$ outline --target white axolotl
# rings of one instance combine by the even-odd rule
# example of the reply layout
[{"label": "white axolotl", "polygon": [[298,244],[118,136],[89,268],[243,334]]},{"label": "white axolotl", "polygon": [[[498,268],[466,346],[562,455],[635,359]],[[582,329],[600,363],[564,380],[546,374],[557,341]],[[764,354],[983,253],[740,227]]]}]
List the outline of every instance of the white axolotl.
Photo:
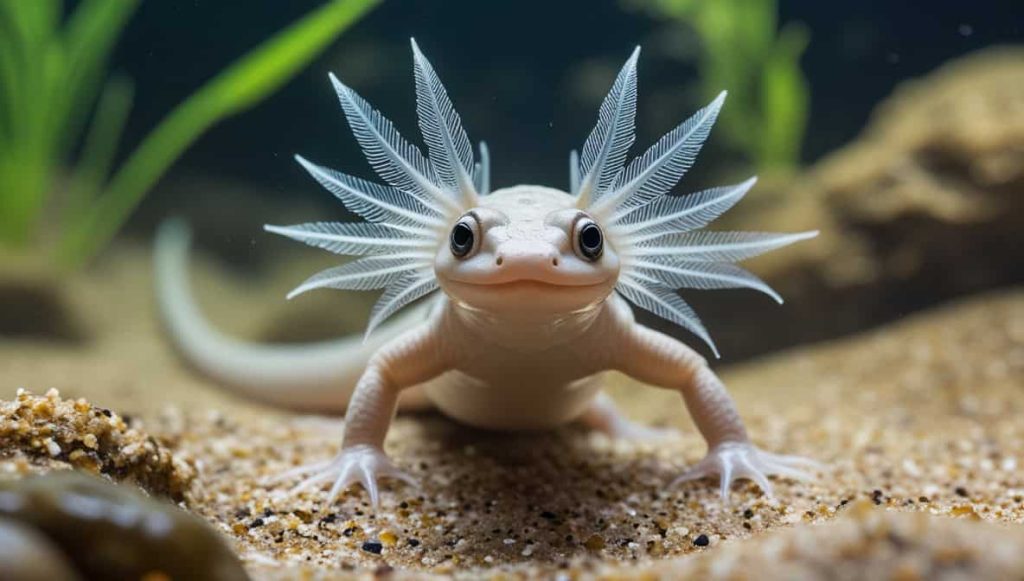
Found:
[{"label": "white axolotl", "polygon": [[[735,478],[749,478],[770,494],[769,474],[800,478],[813,461],[761,451],[752,444],[730,395],[702,356],[676,339],[638,324],[628,302],[684,327],[718,351],[695,314],[675,289],[753,288],[783,302],[763,281],[731,263],[816,235],[699,231],[742,198],[755,181],[683,195],[668,193],[693,162],[724,101],[725,92],[626,165],[626,154],[634,139],[637,48],[621,70],[579,155],[571,153],[571,192],[527,184],[489,192],[489,158],[481,142],[479,163],[441,82],[413,40],[417,111],[429,156],[402,138],[388,120],[332,75],[331,80],[357,140],[387,186],[358,179],[297,158],[300,165],[366,223],[319,222],[292,226],[267,226],[266,230],[341,254],[364,256],[312,276],[288,296],[324,287],[357,290],[386,289],[372,311],[366,337],[306,346],[262,346],[233,341],[207,326],[189,295],[185,268],[188,240],[183,228],[164,228],[157,242],[158,291],[164,319],[180,351],[201,370],[242,393],[287,407],[320,411],[347,410],[341,451],[334,459],[292,470],[284,477],[306,476],[299,489],[331,483],[328,503],[351,484],[360,483],[378,505],[378,477],[412,480],[389,460],[382,447],[401,394],[405,406],[433,404],[448,416],[472,426],[500,430],[540,430],[578,420],[616,437],[655,437],[663,433],[628,422],[601,391],[601,373],[614,370],[653,385],[679,392],[709,448],[706,457],[679,477],[679,481],[718,475],[723,499]],[[399,309],[440,289],[437,298],[370,333]]]}]

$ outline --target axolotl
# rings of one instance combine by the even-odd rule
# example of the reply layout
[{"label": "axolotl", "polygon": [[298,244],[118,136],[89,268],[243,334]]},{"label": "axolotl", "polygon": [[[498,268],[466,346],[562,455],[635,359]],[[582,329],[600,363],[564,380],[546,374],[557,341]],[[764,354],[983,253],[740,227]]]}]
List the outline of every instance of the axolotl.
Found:
[{"label": "axolotl", "polygon": [[[356,139],[387,186],[344,174],[296,157],[303,168],[365,222],[318,222],[287,226],[265,226],[268,231],[337,253],[362,257],[311,276],[288,296],[322,288],[384,291],[371,313],[366,336],[304,346],[248,344],[220,334],[203,319],[187,288],[187,230],[169,225],[157,236],[157,286],[163,318],[180,352],[195,366],[236,391],[275,404],[315,411],[346,411],[341,450],[333,459],[290,470],[282,478],[302,478],[298,489],[330,485],[328,503],[353,484],[362,484],[375,507],[379,503],[378,478],[413,480],[387,457],[382,446],[400,398],[405,407],[432,405],[458,422],[494,430],[542,430],[578,421],[616,437],[657,438],[664,432],[628,421],[601,390],[603,372],[618,371],[641,382],[679,392],[708,447],[705,457],[680,475],[677,481],[717,476],[724,500],[734,479],[748,478],[770,494],[769,474],[803,479],[816,462],[765,451],[753,445],[731,397],[704,357],[679,340],[638,323],[630,306],[646,310],[693,333],[719,355],[706,329],[677,289],[751,288],[783,301],[766,283],[732,263],[814,236],[817,232],[781,234],[702,230],[745,196],[755,179],[680,196],[670,191],[694,161],[723,104],[724,92],[633,160],[625,159],[634,139],[638,46],[617,76],[580,153],[570,154],[570,191],[526,184],[491,191],[488,148],[481,142],[478,162],[460,119],[433,68],[413,40],[417,112],[428,155],[403,138],[387,119],[333,75],[329,76]],[[428,295],[435,295],[388,322],[399,310]]]}]

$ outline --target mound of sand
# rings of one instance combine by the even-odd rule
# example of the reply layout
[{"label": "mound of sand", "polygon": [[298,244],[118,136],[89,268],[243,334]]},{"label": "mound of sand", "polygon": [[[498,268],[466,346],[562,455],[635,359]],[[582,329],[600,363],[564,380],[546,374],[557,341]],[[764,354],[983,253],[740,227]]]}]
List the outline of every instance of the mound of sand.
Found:
[{"label": "mound of sand", "polygon": [[129,427],[122,417],[105,407],[94,406],[84,399],[71,400],[61,399],[56,389],[51,389],[43,396],[36,396],[20,388],[12,401],[0,401],[0,452],[11,472],[21,477],[30,473],[72,468],[95,474],[102,474],[114,480],[134,484],[153,494],[167,497],[182,502],[196,473],[187,461],[172,454],[169,449],[144,431]]}]

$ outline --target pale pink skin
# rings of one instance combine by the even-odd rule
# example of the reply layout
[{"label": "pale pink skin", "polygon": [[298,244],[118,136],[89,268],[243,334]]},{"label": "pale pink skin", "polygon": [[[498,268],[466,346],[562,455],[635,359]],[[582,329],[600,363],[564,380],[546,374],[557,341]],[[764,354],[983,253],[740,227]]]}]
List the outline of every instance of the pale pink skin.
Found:
[{"label": "pale pink skin", "polygon": [[619,256],[608,241],[599,261],[581,259],[573,245],[575,225],[588,216],[577,209],[577,198],[554,189],[517,185],[480,198],[478,206],[462,216],[473,225],[477,245],[468,257],[456,258],[445,243],[438,250],[434,269],[445,295],[426,318],[380,347],[369,360],[348,404],[341,452],[332,460],[292,470],[283,477],[309,475],[298,488],[332,484],[328,501],[355,482],[367,489],[374,505],[379,502],[377,478],[390,477],[412,481],[387,458],[382,446],[402,391],[422,385],[427,399],[452,418],[477,427],[502,430],[547,429],[576,420],[616,437],[643,438],[669,437],[666,431],[643,427],[626,420],[600,390],[600,374],[617,370],[642,382],[679,392],[708,446],[707,456],[676,481],[718,475],[723,499],[735,478],[751,478],[766,494],[771,492],[768,474],[802,478],[812,461],[768,453],[755,448],[725,387],[700,355],[678,340],[638,324],[629,305],[613,291],[619,272]]},{"label": "pale pink skin", "polygon": [[[627,206],[665,194],[693,160],[721,108],[725,92],[619,172],[633,138],[638,47],[634,50],[602,105],[597,126],[571,164],[574,195],[540,186],[517,186],[481,196],[489,187],[489,158],[482,143],[480,164],[474,163],[470,144],[437,76],[413,40],[418,109],[429,159],[399,137],[390,123],[335,77],[330,77],[349,121],[372,166],[398,191],[369,186],[371,192],[359,192],[351,180],[297,157],[298,162],[356,213],[397,230],[406,229],[416,249],[391,270],[404,278],[383,284],[398,294],[381,302],[371,328],[401,303],[439,285],[442,292],[426,309],[411,309],[374,331],[366,342],[357,337],[309,346],[259,346],[227,338],[208,325],[187,292],[187,238],[178,227],[163,228],[158,236],[156,270],[160,310],[173,341],[191,364],[235,391],[272,404],[310,411],[347,411],[342,449],[334,459],[289,471],[281,477],[307,476],[296,489],[330,485],[328,503],[351,484],[361,483],[375,506],[379,503],[378,478],[389,477],[412,481],[386,457],[382,446],[400,400],[407,406],[432,404],[456,420],[478,427],[505,430],[547,429],[578,420],[615,437],[666,438],[668,433],[628,422],[600,390],[600,374],[616,370],[645,383],[679,392],[709,448],[706,457],[677,480],[718,475],[723,499],[735,478],[748,478],[770,493],[769,474],[800,477],[810,461],[763,452],[752,444],[728,392],[701,356],[676,339],[639,325],[616,287],[659,314],[689,327],[711,344],[700,326],[665,294],[686,283],[641,285],[647,251],[664,256],[687,250],[679,243],[659,248],[644,245],[652,232],[698,229],[737,201],[753,184],[753,180],[692,198],[692,208],[640,205],[632,217]],[[590,221],[604,230],[604,254],[585,256],[578,235]],[[460,222],[472,229],[475,243],[468,253],[456,257],[447,241],[451,228]],[[267,229],[318,246],[306,224],[290,230],[269,225]],[[363,239],[355,246],[327,244],[337,252],[373,253],[381,249]],[[815,235],[809,232],[760,243],[763,251]],[[741,274],[728,283],[778,295]],[[371,278],[348,288],[371,288],[382,281]],[[642,220],[645,211],[667,211],[655,220]],[[295,292],[334,284],[319,280]],[[682,214],[692,210],[689,226]]]}]

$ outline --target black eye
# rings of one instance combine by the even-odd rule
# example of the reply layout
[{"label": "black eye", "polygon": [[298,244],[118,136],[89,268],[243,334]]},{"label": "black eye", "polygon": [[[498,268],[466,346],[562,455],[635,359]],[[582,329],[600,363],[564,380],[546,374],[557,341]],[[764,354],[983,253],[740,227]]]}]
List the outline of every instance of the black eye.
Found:
[{"label": "black eye", "polygon": [[581,255],[588,260],[595,261],[601,257],[603,250],[603,234],[599,226],[593,222],[589,222],[582,226],[578,231],[578,246]]},{"label": "black eye", "polygon": [[453,227],[450,237],[450,246],[453,255],[460,258],[467,256],[473,248],[474,244],[474,232],[471,226],[463,222],[459,222]]}]

